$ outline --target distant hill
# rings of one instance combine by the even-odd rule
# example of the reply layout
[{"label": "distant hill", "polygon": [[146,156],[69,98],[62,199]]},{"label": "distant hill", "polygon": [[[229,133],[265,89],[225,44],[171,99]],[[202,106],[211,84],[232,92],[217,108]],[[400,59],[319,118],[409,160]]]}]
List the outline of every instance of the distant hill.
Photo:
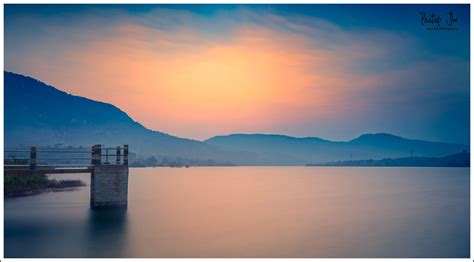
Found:
[{"label": "distant hill", "polygon": [[439,157],[460,152],[464,150],[468,151],[469,147],[465,145],[441,143],[407,139],[389,134],[367,134],[346,142],[335,142],[313,137],[299,138],[281,135],[247,134],[238,134],[213,137],[203,142],[174,136],[157,131],[149,130],[131,118],[124,112],[113,105],[69,94],[29,77],[4,71],[4,139],[5,147],[31,146],[91,146],[97,143],[111,146],[129,144],[132,151],[143,157],[141,163],[161,164],[171,162],[220,165],[301,165],[334,161],[357,159],[374,159],[406,157],[412,155],[428,157]]},{"label": "distant hill", "polygon": [[312,137],[300,138],[278,135],[252,134],[236,134],[224,136],[217,136],[204,141],[207,144],[217,146],[223,149],[257,153],[259,157],[246,164],[265,163],[276,165],[303,165],[310,163],[357,159],[374,159],[407,157],[413,155],[431,157],[439,157],[460,152],[464,150],[468,151],[469,147],[465,145],[423,141],[408,139],[384,133],[377,134],[366,134],[347,142],[335,142]]},{"label": "distant hill", "polygon": [[340,161],[315,164],[308,164],[308,166],[388,166],[419,167],[470,167],[470,154],[466,152],[461,152],[461,153],[450,155],[443,157],[438,158],[432,157],[409,157],[392,159],[390,158],[378,160],[371,160],[373,159],[365,160]]},{"label": "distant hill", "polygon": [[243,158],[242,154],[234,155],[230,152],[224,152],[213,146],[194,140],[181,138],[148,129],[132,119],[124,112],[113,105],[69,94],[29,77],[4,71],[4,114],[5,118],[4,139],[6,147],[29,146],[43,146],[60,144],[64,146],[91,146],[97,143],[111,146],[129,144],[132,151],[142,154],[154,154],[206,160],[226,161],[231,158]]}]

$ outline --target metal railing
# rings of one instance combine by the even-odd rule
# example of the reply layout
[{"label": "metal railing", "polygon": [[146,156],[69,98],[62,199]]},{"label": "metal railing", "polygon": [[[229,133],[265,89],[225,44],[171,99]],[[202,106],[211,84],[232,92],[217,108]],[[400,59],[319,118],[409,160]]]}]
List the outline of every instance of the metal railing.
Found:
[{"label": "metal railing", "polygon": [[57,149],[32,147],[29,149],[20,149],[4,150],[4,164],[5,168],[26,168],[33,170],[43,167],[48,167],[52,168],[59,167],[87,167],[91,165],[96,165],[117,164],[128,165],[128,145],[113,147],[105,147],[102,145],[93,145],[92,150],[78,149]]},{"label": "metal railing", "polygon": [[[92,148],[91,160],[91,164],[93,165],[110,164],[114,162],[113,164],[119,164],[128,165],[128,157],[129,153],[128,149],[128,145],[124,145],[123,147],[118,146],[114,148],[112,147],[103,147],[100,145],[94,145]],[[113,157],[115,157],[115,162],[113,158]]]}]

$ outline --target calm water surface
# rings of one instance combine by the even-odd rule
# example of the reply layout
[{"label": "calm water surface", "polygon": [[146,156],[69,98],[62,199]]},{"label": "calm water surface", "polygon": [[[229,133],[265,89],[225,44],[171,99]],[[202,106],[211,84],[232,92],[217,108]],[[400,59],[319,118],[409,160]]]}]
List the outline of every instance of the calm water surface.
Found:
[{"label": "calm water surface", "polygon": [[[469,168],[375,168],[303,167],[194,167],[188,168],[151,168],[130,170],[129,191],[129,206],[126,211],[114,210],[97,211],[89,209],[89,186],[70,192],[51,193],[5,200],[5,257],[12,257],[469,257]],[[89,183],[89,175],[72,175],[80,178]],[[71,175],[58,175],[57,178],[71,178]]]}]

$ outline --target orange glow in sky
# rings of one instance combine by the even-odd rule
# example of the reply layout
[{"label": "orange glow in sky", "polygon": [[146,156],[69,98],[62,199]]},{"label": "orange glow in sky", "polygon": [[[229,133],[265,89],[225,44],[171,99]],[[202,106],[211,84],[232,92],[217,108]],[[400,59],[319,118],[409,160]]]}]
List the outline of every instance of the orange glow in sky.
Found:
[{"label": "orange glow in sky", "polygon": [[[9,16],[5,36],[5,70],[30,76],[66,92],[115,105],[148,128],[177,136],[202,140],[217,135],[236,133],[272,133],[296,136],[316,136],[337,140],[351,139],[363,133],[386,132],[408,137],[449,141],[451,134],[458,132],[460,137],[469,137],[466,121],[457,121],[455,116],[465,116],[467,111],[469,57],[462,59],[446,53],[457,51],[452,48],[427,48],[426,39],[415,37],[422,34],[410,24],[409,29],[415,33],[386,29],[368,21],[363,29],[339,24],[340,15],[333,13],[333,20],[299,14],[282,14],[265,7],[245,7],[228,10],[223,6],[216,7],[219,11],[204,14],[187,10],[181,10],[157,6],[145,11],[126,11],[115,6],[87,8],[80,12],[36,14],[34,10]],[[456,131],[445,131],[454,125]]]},{"label": "orange glow in sky", "polygon": [[[91,34],[94,40],[70,50],[64,56],[75,62],[63,67],[39,67],[44,80],[66,91],[90,98],[112,103],[149,128],[186,137],[202,139],[215,135],[239,131],[263,130],[272,125],[287,125],[305,118],[319,118],[330,117],[344,110],[345,98],[356,86],[348,87],[345,81],[356,76],[344,71],[344,66],[332,51],[313,48],[304,36],[280,32],[261,27],[245,27],[235,30],[227,42],[204,42],[198,32],[190,31],[165,32],[132,25],[121,25],[114,29],[117,33],[109,38]],[[361,84],[368,79],[360,79]]]}]

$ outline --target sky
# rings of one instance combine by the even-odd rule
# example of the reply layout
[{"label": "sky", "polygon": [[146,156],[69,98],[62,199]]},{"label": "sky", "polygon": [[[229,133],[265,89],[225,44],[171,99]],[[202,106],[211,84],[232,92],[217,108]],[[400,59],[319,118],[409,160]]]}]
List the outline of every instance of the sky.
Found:
[{"label": "sky", "polygon": [[[409,138],[469,144],[469,96],[470,92],[469,5],[211,5],[18,5],[6,4],[5,9],[5,70],[29,76],[72,94],[114,104],[146,127],[177,136],[201,140],[217,135],[240,133],[282,134],[300,137],[314,136],[337,141],[346,141],[365,133],[389,133]],[[419,13],[441,17],[440,27],[454,30],[428,30],[434,26]],[[449,26],[450,12],[456,20]]]}]

